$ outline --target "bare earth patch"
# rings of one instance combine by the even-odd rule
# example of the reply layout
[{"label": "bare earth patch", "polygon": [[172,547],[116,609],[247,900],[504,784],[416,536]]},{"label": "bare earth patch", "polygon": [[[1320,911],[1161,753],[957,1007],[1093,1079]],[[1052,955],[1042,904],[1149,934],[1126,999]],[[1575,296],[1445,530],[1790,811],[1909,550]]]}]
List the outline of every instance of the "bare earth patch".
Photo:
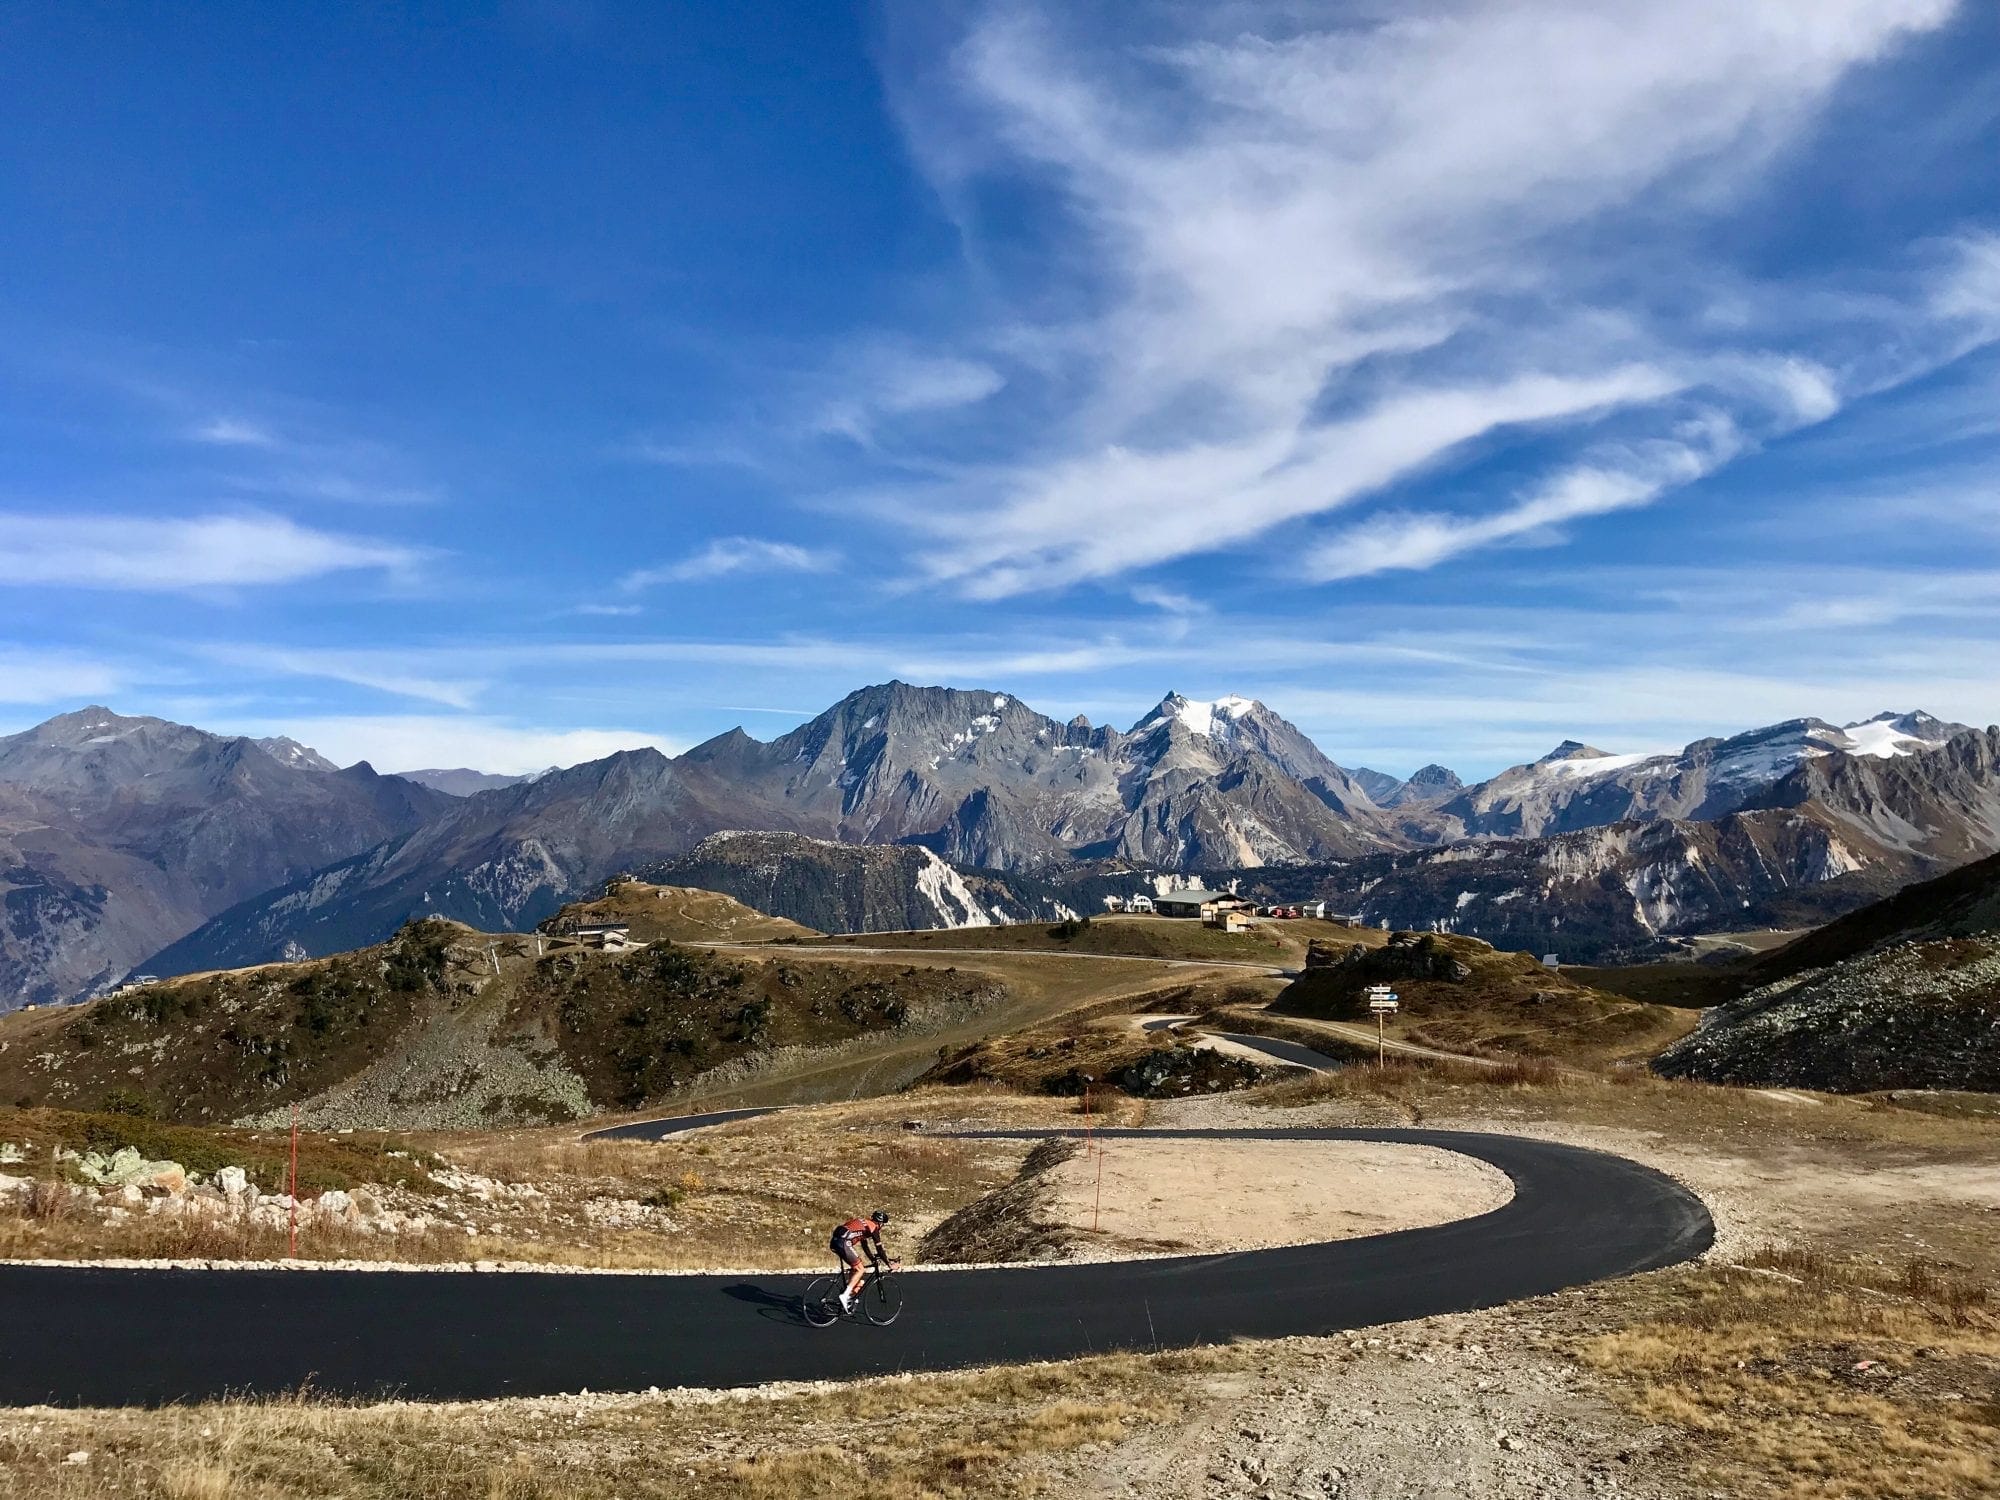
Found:
[{"label": "bare earth patch", "polygon": [[1110,1138],[1053,1169],[1050,1216],[1088,1236],[1080,1241],[1085,1258],[1143,1253],[1207,1253],[1359,1237],[1437,1224],[1490,1212],[1512,1199],[1512,1186],[1505,1174],[1482,1162],[1434,1148],[1349,1142],[1205,1141]]}]

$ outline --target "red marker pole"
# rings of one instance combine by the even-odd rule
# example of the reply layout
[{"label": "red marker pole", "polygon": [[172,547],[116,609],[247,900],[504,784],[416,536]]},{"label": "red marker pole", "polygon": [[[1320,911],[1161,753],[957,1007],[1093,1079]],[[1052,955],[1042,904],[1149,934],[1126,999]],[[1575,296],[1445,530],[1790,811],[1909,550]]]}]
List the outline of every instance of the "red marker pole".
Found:
[{"label": "red marker pole", "polygon": [[1101,1146],[1097,1149],[1096,1160],[1096,1184],[1093,1208],[1093,1233],[1099,1232],[1099,1217],[1101,1206],[1102,1169],[1104,1152]]},{"label": "red marker pole", "polygon": [[292,1107],[292,1117],[290,1151],[290,1181],[288,1195],[290,1207],[290,1231],[289,1258],[296,1259],[298,1210],[298,1138],[299,1122],[298,1107],[295,1103]]}]

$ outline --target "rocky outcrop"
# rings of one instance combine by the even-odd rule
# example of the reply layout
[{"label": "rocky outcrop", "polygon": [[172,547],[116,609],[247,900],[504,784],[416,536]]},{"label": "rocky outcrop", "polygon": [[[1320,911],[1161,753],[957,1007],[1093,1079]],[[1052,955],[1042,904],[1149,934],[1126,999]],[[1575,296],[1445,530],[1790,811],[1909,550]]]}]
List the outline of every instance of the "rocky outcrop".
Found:
[{"label": "rocky outcrop", "polygon": [[1653,1068],[1664,1075],[1712,1082],[1853,1092],[1905,1089],[2000,1090],[2000,934],[1984,940],[1951,940],[1898,944],[1824,970],[1810,970],[1708,1011],[1695,1031],[1657,1057]]}]

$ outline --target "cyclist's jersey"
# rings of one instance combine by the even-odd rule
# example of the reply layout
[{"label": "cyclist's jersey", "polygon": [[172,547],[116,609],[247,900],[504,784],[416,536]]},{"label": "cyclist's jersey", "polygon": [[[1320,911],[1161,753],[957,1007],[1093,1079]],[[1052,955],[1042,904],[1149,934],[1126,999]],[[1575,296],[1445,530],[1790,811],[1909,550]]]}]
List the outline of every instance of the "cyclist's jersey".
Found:
[{"label": "cyclist's jersey", "polygon": [[833,1235],[836,1240],[855,1240],[873,1237],[879,1237],[881,1226],[871,1220],[858,1218],[847,1221],[836,1227]]}]

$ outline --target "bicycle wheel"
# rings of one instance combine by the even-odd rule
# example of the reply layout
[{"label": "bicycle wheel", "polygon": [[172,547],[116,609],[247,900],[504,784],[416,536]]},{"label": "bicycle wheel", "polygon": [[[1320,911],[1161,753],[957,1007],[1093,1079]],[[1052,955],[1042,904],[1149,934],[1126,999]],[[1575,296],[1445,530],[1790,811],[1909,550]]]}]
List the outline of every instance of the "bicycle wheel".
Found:
[{"label": "bicycle wheel", "polygon": [[801,1300],[801,1314],[814,1327],[828,1327],[841,1316],[837,1297],[844,1278],[824,1275],[815,1278],[809,1283]]},{"label": "bicycle wheel", "polygon": [[901,1281],[884,1272],[871,1277],[859,1300],[862,1312],[868,1322],[877,1326],[887,1326],[896,1320],[902,1309]]}]

